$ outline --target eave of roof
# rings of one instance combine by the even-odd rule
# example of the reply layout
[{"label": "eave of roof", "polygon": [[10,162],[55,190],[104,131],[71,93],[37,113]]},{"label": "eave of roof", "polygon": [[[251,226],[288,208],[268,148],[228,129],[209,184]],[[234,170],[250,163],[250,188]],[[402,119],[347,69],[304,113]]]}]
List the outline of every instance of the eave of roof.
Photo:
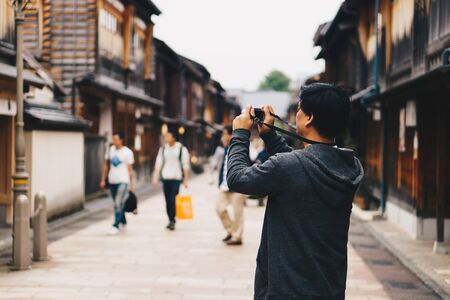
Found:
[{"label": "eave of roof", "polygon": [[237,102],[233,100],[229,99],[231,98],[226,97],[224,100],[225,103],[231,106],[236,109],[241,109],[241,105]]},{"label": "eave of roof", "polygon": [[87,84],[91,84],[103,89],[105,89],[112,93],[124,98],[127,99],[157,106],[162,107],[164,104],[164,102],[158,99],[152,97],[144,93],[139,89],[132,87],[125,87],[124,84],[120,82],[105,76],[100,76],[96,77],[91,74],[85,77],[80,81],[76,83],[80,85]]},{"label": "eave of roof", "polygon": [[148,3],[154,13],[152,14],[159,15],[162,13],[160,9],[152,2],[154,1],[148,0],[147,1]]},{"label": "eave of roof", "polygon": [[346,18],[350,18],[358,15],[353,10],[363,1],[359,0],[355,0],[351,1],[347,0],[342,3],[337,12],[334,18],[329,22],[321,24],[318,28],[313,39],[314,43],[314,46],[318,46],[322,45],[324,38],[327,38],[328,34],[333,31],[337,26],[339,30],[345,29],[338,26],[339,22]]},{"label": "eave of roof", "polygon": [[171,118],[160,114],[159,119],[163,122],[168,124],[175,125],[189,127],[199,127],[199,123],[198,125],[196,122],[189,120],[185,120],[178,118]]},{"label": "eave of roof", "polygon": [[168,54],[168,58],[172,58],[171,61],[172,65],[175,66],[179,66],[181,62],[180,63],[180,58],[178,54],[169,46],[163,41],[159,39],[155,38],[153,38],[154,44],[157,50],[157,55],[159,54],[158,52],[164,52]]},{"label": "eave of roof", "polygon": [[[381,99],[385,99],[402,90],[409,89],[413,86],[417,86],[427,81],[435,83],[435,79],[443,75],[448,76],[450,75],[450,65],[444,65],[437,68],[413,78],[399,84],[393,86],[381,92],[377,95],[372,98],[374,99],[376,98]],[[367,97],[374,90],[374,86],[370,86],[350,96],[352,102],[361,100],[363,98]]]},{"label": "eave of roof", "polygon": [[206,80],[210,78],[210,74],[204,66],[199,63],[181,55],[179,55],[180,58],[183,64],[192,74],[200,79],[206,79]]},{"label": "eave of roof", "polygon": [[[45,81],[40,77],[36,75],[32,72],[28,70],[24,70],[23,75],[24,81],[28,83],[36,86],[40,88],[44,87],[46,85],[46,81]],[[0,61],[0,76],[5,77],[9,79],[13,79],[17,78],[17,71],[16,67],[8,64],[2,63]]]},{"label": "eave of roof", "polygon": [[68,112],[61,109],[53,105],[45,105],[25,102],[24,116],[25,122],[25,129],[30,130],[39,129],[65,131],[83,131],[91,126],[92,122],[76,117]]}]

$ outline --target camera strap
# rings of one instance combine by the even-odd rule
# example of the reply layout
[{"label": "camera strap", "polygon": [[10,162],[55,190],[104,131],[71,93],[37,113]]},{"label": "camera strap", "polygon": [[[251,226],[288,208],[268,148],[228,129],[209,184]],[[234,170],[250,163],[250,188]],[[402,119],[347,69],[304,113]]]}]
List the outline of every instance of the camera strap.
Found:
[{"label": "camera strap", "polygon": [[[330,146],[336,146],[336,143],[326,143],[314,141],[306,138],[295,133],[275,126],[270,124],[265,123],[261,120],[259,118],[255,117],[254,119],[256,123],[267,126],[268,127],[274,130],[284,134],[302,141],[303,142],[309,144],[320,144]],[[294,126],[282,119],[277,115],[271,113],[272,116],[281,122],[285,124],[290,128],[295,128]]]}]

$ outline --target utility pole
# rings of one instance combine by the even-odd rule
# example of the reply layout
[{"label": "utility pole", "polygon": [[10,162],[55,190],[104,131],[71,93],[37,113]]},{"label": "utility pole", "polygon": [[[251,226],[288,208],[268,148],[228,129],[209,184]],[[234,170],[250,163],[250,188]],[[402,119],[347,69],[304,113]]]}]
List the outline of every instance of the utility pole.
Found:
[{"label": "utility pole", "polygon": [[17,82],[16,84],[17,110],[15,132],[15,172],[13,176],[13,200],[14,206],[13,210],[14,215],[13,222],[13,250],[12,267],[16,270],[24,270],[29,268],[31,264],[30,252],[29,227],[29,212],[28,187],[28,175],[25,164],[25,143],[23,114],[24,106],[23,83],[23,27],[24,19],[23,4],[24,0],[15,0],[15,14],[16,54]]}]

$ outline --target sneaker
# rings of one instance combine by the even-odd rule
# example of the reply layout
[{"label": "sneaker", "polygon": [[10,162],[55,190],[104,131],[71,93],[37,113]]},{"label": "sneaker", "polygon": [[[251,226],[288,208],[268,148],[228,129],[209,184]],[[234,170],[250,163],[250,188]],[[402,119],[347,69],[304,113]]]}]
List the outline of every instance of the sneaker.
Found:
[{"label": "sneaker", "polygon": [[171,222],[165,227],[169,230],[174,231],[175,229],[175,223],[173,222]]},{"label": "sneaker", "polygon": [[232,236],[233,235],[229,234],[224,238],[221,240],[224,242],[229,242],[227,241],[231,240]]},{"label": "sneaker", "polygon": [[231,246],[235,246],[242,245],[242,240],[228,240],[230,241],[226,242],[226,245]]},{"label": "sneaker", "polygon": [[117,227],[113,226],[112,226],[108,233],[108,235],[113,236],[118,234],[119,233],[119,229]]}]

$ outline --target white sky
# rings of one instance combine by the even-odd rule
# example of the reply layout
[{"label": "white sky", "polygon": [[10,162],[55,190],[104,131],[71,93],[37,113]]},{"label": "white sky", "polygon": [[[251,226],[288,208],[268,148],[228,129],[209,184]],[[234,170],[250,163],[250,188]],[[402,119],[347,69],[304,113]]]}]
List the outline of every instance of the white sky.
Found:
[{"label": "white sky", "polygon": [[301,0],[153,0],[163,13],[158,17],[153,17],[155,24],[155,36],[163,40],[178,53],[197,61],[205,66],[210,72],[213,78],[221,82],[224,87],[233,88],[256,89],[260,82],[267,73],[274,69],[279,69],[295,80],[322,71],[323,67],[322,63],[314,60],[314,56],[317,52],[313,47],[312,39],[319,24],[331,20],[335,15],[342,0],[315,0],[311,1]]}]

